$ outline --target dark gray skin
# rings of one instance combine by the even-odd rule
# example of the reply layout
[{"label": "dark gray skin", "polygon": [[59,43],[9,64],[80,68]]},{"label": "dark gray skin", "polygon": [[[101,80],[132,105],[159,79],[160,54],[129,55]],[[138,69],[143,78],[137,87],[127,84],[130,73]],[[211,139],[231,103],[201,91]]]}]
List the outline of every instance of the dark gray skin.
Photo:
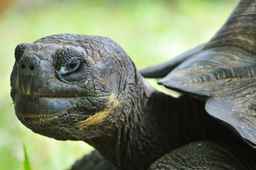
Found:
[{"label": "dark gray skin", "polygon": [[98,151],[94,150],[89,154],[84,155],[81,159],[78,160],[72,165],[71,170],[117,170],[117,168],[108,160],[103,157]]},{"label": "dark gray skin", "polygon": [[[107,38],[90,36],[70,35],[67,34],[51,36],[41,39],[31,44],[22,44],[17,47],[15,52],[16,60],[11,79],[12,95],[14,102],[17,116],[22,123],[29,128],[38,133],[61,140],[83,140],[96,148],[105,157],[110,160],[118,167],[122,169],[145,169],[149,164],[169,150],[187,142],[187,140],[182,141],[183,135],[190,136],[185,134],[180,135],[179,131],[176,127],[174,133],[169,133],[173,127],[169,126],[170,122],[169,117],[178,114],[182,116],[181,112],[185,114],[185,112],[177,110],[177,112],[170,116],[168,106],[173,104],[178,105],[184,104],[185,100],[178,100],[154,91],[146,86],[142,78],[131,61],[122,49],[115,43]],[[193,127],[187,122],[183,128]],[[76,66],[71,67],[70,63],[76,63],[80,66]],[[177,121],[173,119],[175,125],[178,126]],[[189,102],[187,108],[191,107]],[[198,133],[191,136],[198,136]],[[164,106],[160,108],[160,104]]]},{"label": "dark gray skin", "polygon": [[[182,107],[171,115],[167,106],[175,104],[177,106],[185,104],[186,100],[182,99],[178,100],[154,91],[146,86],[142,78],[131,61],[122,49],[115,43],[107,38],[90,36],[70,35],[67,34],[51,36],[41,39],[31,44],[22,44],[17,47],[15,52],[16,60],[11,79],[12,85],[12,95],[14,102],[17,116],[22,123],[29,128],[38,133],[61,140],[83,140],[95,147],[103,155],[121,169],[145,169],[156,159],[168,151],[190,140],[190,138],[196,138],[200,134],[181,134],[178,129],[191,127],[191,131],[195,131],[199,128],[195,121],[195,126],[184,122],[185,127],[179,127],[176,119],[170,120],[170,117],[175,117],[176,113],[180,116],[185,113]],[[70,63],[76,63],[80,66],[76,66],[71,67]],[[189,102],[186,109],[192,107]],[[100,115],[93,119],[90,116]],[[173,121],[173,126],[168,125]],[[171,134],[172,129],[176,130]],[[184,141],[183,138],[189,138]]]},{"label": "dark gray skin", "polygon": [[[17,47],[15,52],[16,62],[11,76],[12,96],[14,102],[16,114],[20,121],[34,132],[60,140],[83,140],[96,148],[105,158],[113,163],[118,169],[127,170],[143,170],[149,168],[152,163],[151,169],[230,169],[241,170],[256,169],[256,153],[240,136],[239,132],[230,127],[230,122],[224,123],[207,115],[204,108],[205,102],[187,95],[178,98],[174,98],[150,88],[145,82],[126,53],[112,40],[103,37],[63,34],[45,37],[31,44],[22,44]],[[172,79],[167,75],[166,81],[160,81],[167,87],[186,91],[170,84]],[[241,5],[246,5],[250,1],[242,1]],[[204,49],[210,48],[209,42]],[[180,80],[184,79],[175,79],[176,84]],[[190,64],[184,65],[189,68]],[[178,72],[174,71],[173,75]]]},{"label": "dark gray skin", "polygon": [[251,170],[255,169],[255,162],[246,160],[240,156],[236,156],[232,151],[228,150],[226,146],[218,145],[216,143],[208,142],[194,142],[196,143],[191,143],[180,148],[176,149],[169,153],[164,155],[158,160],[152,164],[149,170]]},{"label": "dark gray skin", "polygon": [[[219,144],[224,144],[223,149],[234,156],[243,160],[239,165],[244,161],[251,168],[248,162],[256,156],[246,144],[230,130],[205,114],[203,102],[188,96],[183,96],[177,99],[154,90],[146,84],[130,59],[120,47],[108,38],[89,36],[62,34],[49,36],[30,44],[22,44],[17,47],[15,52],[16,60],[11,78],[12,93],[16,114],[20,121],[34,132],[60,140],[83,140],[96,148],[106,159],[111,161],[118,169],[127,170],[145,170],[158,158],[172,150],[194,141],[204,141],[209,140]],[[220,159],[214,158],[220,165],[228,163]],[[238,169],[237,164],[231,165]]]}]

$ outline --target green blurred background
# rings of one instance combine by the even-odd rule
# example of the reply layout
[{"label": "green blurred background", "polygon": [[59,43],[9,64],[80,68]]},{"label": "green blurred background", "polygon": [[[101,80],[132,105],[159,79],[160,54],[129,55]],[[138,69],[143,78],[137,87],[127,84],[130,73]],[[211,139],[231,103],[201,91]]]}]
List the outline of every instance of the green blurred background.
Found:
[{"label": "green blurred background", "polygon": [[221,26],[236,4],[236,0],[160,0],[156,1],[150,0],[110,0],[106,1],[98,0],[90,1],[92,0],[18,0],[16,1],[0,0],[0,77],[0,170],[10,170],[23,169],[23,144],[26,145],[32,168],[35,170],[58,170],[67,169],[73,162],[84,154],[89,152],[92,148],[83,142],[58,141],[41,136],[33,133],[18,122],[13,111],[13,105],[9,95],[10,88],[9,81],[10,74],[14,60],[13,52],[16,45],[22,42],[31,42],[39,38],[50,34],[63,33],[71,33],[101,35],[110,37],[122,45],[123,47],[132,58],[138,68],[162,62],[199,43],[207,41],[216,31]]}]

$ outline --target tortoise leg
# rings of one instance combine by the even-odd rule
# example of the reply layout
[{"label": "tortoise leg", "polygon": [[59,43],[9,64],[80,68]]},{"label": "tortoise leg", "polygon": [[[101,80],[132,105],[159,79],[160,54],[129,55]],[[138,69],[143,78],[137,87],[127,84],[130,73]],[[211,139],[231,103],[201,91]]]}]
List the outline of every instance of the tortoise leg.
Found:
[{"label": "tortoise leg", "polygon": [[87,154],[81,158],[82,159],[76,161],[72,166],[70,170],[117,170],[113,164],[109,161],[104,158],[98,151],[94,150],[89,154]]},{"label": "tortoise leg", "polygon": [[153,163],[149,169],[150,170],[248,170],[253,169],[248,167],[249,165],[244,164],[238,159],[229,151],[223,147],[220,146],[214,143],[208,142],[195,142],[197,143],[192,143],[177,149],[163,156]]}]

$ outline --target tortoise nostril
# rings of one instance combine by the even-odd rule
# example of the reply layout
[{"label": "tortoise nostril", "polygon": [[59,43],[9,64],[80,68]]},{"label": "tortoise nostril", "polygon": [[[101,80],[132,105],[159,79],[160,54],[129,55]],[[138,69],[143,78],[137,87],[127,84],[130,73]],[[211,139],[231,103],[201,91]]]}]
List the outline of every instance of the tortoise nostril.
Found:
[{"label": "tortoise nostril", "polygon": [[40,63],[38,58],[35,56],[23,56],[23,57],[19,63],[20,73],[20,74],[27,75],[32,75],[37,74],[38,70],[39,66],[40,68]]},{"label": "tortoise nostril", "polygon": [[29,67],[32,72],[34,70],[34,66],[32,65],[29,66]]}]

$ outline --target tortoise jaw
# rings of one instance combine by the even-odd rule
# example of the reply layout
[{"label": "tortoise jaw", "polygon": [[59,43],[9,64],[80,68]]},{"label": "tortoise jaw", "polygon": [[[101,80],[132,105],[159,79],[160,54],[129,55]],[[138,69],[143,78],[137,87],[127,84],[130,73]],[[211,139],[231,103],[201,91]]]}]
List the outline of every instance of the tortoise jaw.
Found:
[{"label": "tortoise jaw", "polygon": [[[53,108],[54,104],[58,103],[56,98],[52,99],[53,98],[47,98],[49,101],[48,105],[52,105],[50,109],[45,108],[46,112],[42,111],[45,106],[40,106],[37,104],[33,104],[39,107],[37,112],[31,102],[27,105],[21,104],[15,103],[16,116],[20,121],[21,123],[34,132],[42,135],[54,138],[60,140],[78,140],[80,135],[74,135],[77,133],[75,125],[76,123],[86,119],[93,113],[85,112],[80,112],[75,109],[73,104],[69,102],[63,107],[57,106],[59,108]],[[40,100],[46,100],[46,98],[38,99],[40,104]],[[64,99],[67,100],[74,100],[74,98],[70,99]],[[50,101],[54,99],[54,102]],[[31,111],[28,111],[30,107]],[[18,105],[23,105],[22,107]],[[61,101],[60,104],[61,106]]]},{"label": "tortoise jaw", "polygon": [[80,140],[79,135],[76,135],[76,131],[73,125],[76,122],[81,120],[84,119],[84,116],[77,114],[59,113],[55,113],[50,115],[46,114],[34,114],[36,113],[30,114],[26,114],[16,113],[17,116],[21,123],[28,128],[34,132],[39,134],[59,140]]},{"label": "tortoise jaw", "polygon": [[26,126],[33,130],[34,129],[36,129],[38,127],[42,127],[46,125],[50,125],[51,124],[59,118],[59,115],[57,113],[53,114],[44,114],[28,113],[16,113],[17,116],[20,121]]},{"label": "tortoise jaw", "polygon": [[[84,131],[82,127],[91,123],[95,125],[95,124],[100,123],[106,118],[107,114],[106,110],[100,114],[102,107],[104,107],[106,101],[110,98],[105,96],[91,97],[90,96],[84,97],[85,96],[79,97],[58,97],[54,95],[45,97],[42,97],[43,95],[26,95],[15,92],[12,94],[15,107],[16,114],[21,123],[33,131],[40,134],[57,139],[67,139],[74,140],[74,133],[79,133],[80,131]],[[82,136],[81,135],[77,135],[76,138],[77,139]],[[80,126],[76,126],[81,123],[83,124]]]},{"label": "tortoise jaw", "polygon": [[[78,106],[77,107],[77,102],[79,102],[82,97],[55,97],[57,96],[51,97],[47,96],[47,97],[27,95],[14,94],[14,100],[15,110],[17,117],[25,124],[50,124],[53,122],[60,121],[58,120],[65,121],[61,119],[64,119],[69,120],[70,114],[74,117],[80,117],[85,118],[89,116],[89,112],[88,114],[84,112],[76,110]],[[78,116],[73,116],[76,115]]]}]

